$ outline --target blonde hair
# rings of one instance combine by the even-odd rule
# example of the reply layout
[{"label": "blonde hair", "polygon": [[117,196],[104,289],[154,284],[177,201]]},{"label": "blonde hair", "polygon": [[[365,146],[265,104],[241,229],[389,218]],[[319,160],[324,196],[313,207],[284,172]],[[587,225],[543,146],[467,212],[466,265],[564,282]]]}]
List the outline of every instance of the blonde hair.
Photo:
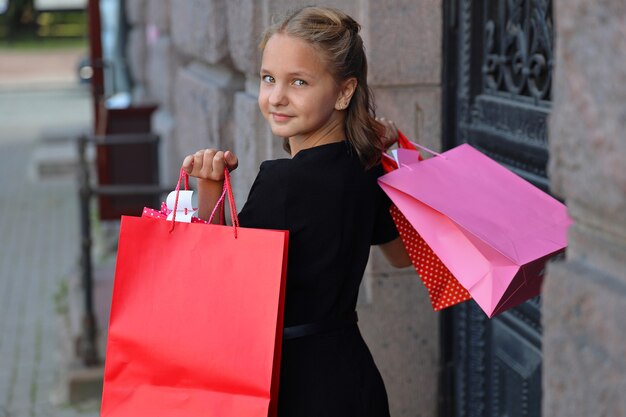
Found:
[{"label": "blonde hair", "polygon": [[[306,41],[317,49],[327,64],[328,69],[338,83],[354,76],[357,81],[357,86],[348,106],[345,122],[346,139],[350,142],[365,167],[370,168],[380,162],[381,155],[384,150],[382,138],[386,128],[375,119],[375,107],[371,98],[371,92],[367,84],[367,62],[362,39],[359,34],[360,25],[348,15],[334,8],[308,6],[291,12],[264,32],[259,46],[262,51],[265,47],[267,42],[275,34],[285,34]],[[289,142],[285,141],[284,147],[289,152]]]}]

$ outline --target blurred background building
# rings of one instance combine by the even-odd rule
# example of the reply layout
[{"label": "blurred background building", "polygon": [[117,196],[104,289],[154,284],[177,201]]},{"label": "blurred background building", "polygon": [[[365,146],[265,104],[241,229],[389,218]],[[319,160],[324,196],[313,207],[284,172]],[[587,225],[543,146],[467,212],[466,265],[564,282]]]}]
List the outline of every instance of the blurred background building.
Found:
[{"label": "blurred background building", "polygon": [[80,241],[75,171],[76,163],[75,137],[92,127],[91,97],[87,85],[79,83],[78,64],[88,53],[85,2],[42,2],[9,0],[0,2],[0,237],[0,391],[0,416],[49,416],[68,417],[97,415],[97,402],[83,403],[79,409],[60,405],[60,353],[68,350],[70,339],[62,332],[61,319],[68,308],[65,300],[70,276],[77,267],[77,255]]},{"label": "blurred background building", "polygon": [[[567,204],[573,220],[566,259],[550,265],[541,296],[490,320],[472,301],[440,313],[433,313],[425,290],[412,269],[392,270],[374,248],[359,300],[360,326],[387,385],[393,416],[626,416],[626,331],[619,321],[626,316],[626,83],[626,4],[621,0],[388,0],[339,0],[318,2],[345,10],[360,22],[369,60],[369,80],[377,102],[377,114],[392,119],[410,138],[439,151],[467,142]],[[91,81],[101,68],[101,86],[94,89],[92,133],[116,133],[116,116],[133,113],[142,120],[140,129],[158,134],[158,182],[166,187],[175,181],[183,156],[205,147],[234,149],[241,163],[233,178],[240,208],[262,160],[287,156],[258,111],[259,36],[275,14],[308,2],[277,0],[99,0],[102,62],[85,61],[79,66]],[[107,292],[96,289],[96,304],[106,305]],[[116,223],[103,217],[101,224]],[[100,347],[105,333],[100,327]]]}]

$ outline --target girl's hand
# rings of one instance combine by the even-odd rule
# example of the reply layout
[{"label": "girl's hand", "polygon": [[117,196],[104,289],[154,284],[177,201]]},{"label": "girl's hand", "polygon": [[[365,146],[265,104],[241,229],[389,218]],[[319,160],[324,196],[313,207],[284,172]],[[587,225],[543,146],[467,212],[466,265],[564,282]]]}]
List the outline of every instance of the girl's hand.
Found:
[{"label": "girl's hand", "polygon": [[385,119],[384,117],[380,117],[375,119],[385,127],[385,133],[382,138],[384,146],[385,146],[385,150],[391,146],[398,141],[398,130],[393,121]]},{"label": "girl's hand", "polygon": [[[218,201],[222,192],[224,177],[224,169],[235,170],[238,164],[238,158],[230,151],[225,152],[212,149],[202,149],[191,155],[185,156],[182,166],[183,170],[190,176],[198,178],[198,217],[205,220],[209,219],[210,215]],[[215,216],[212,223],[219,223],[219,216]]]},{"label": "girl's hand", "polygon": [[234,153],[230,151],[225,152],[212,149],[202,149],[191,155],[185,156],[182,167],[187,174],[202,180],[206,180],[219,182],[224,180],[224,170],[227,166],[230,172],[238,167],[238,160]]}]

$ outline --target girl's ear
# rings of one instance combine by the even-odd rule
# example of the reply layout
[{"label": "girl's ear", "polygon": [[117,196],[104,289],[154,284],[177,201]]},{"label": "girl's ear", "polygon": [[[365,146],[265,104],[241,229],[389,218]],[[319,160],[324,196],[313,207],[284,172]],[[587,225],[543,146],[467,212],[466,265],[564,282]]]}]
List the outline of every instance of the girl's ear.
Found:
[{"label": "girl's ear", "polygon": [[356,89],[358,83],[356,78],[352,77],[347,79],[342,82],[341,87],[335,106],[335,110],[344,110],[348,108],[351,99]]}]

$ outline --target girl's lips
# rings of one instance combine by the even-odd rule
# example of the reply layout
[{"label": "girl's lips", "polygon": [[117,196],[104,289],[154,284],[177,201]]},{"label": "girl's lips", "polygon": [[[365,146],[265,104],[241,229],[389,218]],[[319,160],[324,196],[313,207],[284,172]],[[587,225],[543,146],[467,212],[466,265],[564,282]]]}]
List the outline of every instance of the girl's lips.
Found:
[{"label": "girl's lips", "polygon": [[279,122],[283,122],[287,121],[294,116],[291,116],[279,113],[271,113],[272,116],[274,121]]}]

